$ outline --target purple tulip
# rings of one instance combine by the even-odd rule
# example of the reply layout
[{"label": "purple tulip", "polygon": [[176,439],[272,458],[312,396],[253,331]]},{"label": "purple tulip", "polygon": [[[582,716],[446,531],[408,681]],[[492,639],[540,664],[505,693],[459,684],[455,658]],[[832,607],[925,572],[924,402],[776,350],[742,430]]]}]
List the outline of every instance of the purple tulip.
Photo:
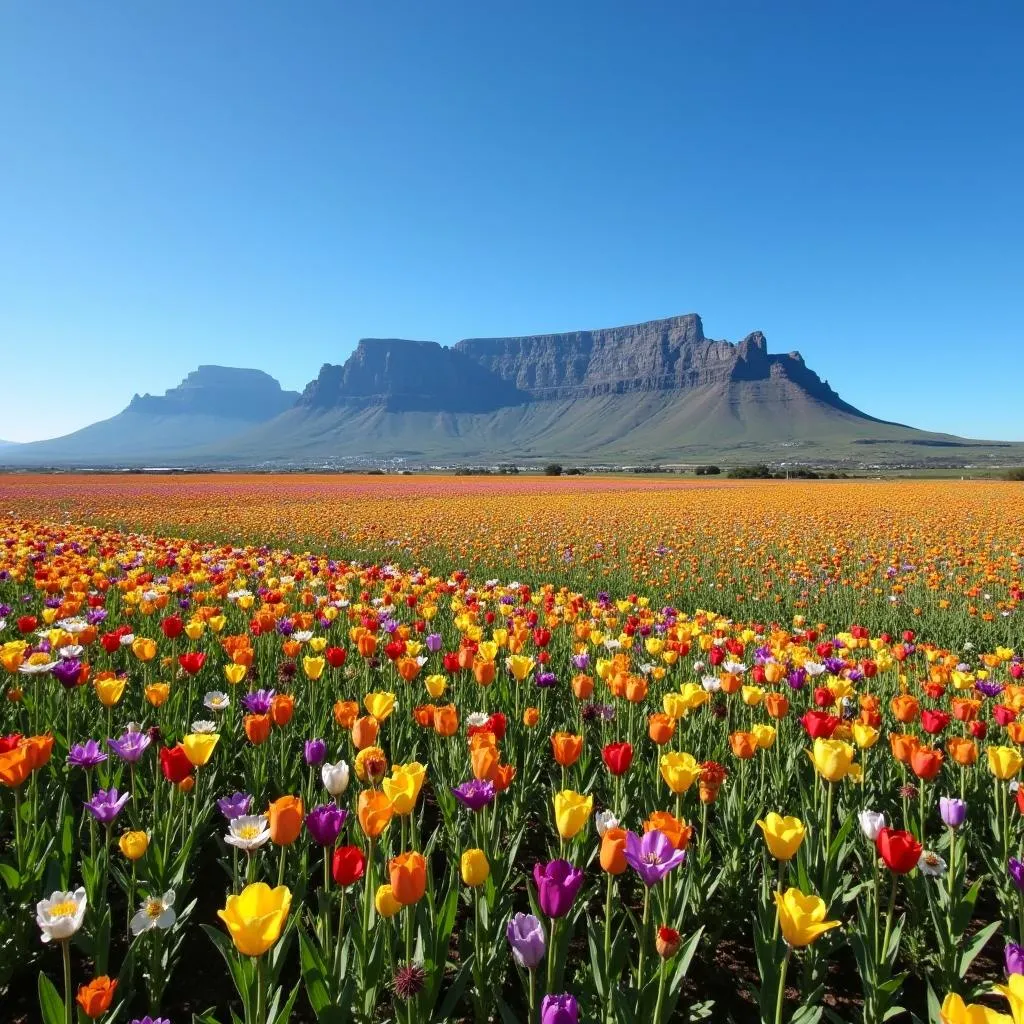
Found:
[{"label": "purple tulip", "polygon": [[442,644],[442,635],[437,633],[427,634],[425,642],[428,650],[432,653],[436,653],[441,650]]},{"label": "purple tulip", "polygon": [[543,912],[551,918],[561,918],[567,914],[584,881],[584,872],[563,859],[549,861],[546,865],[536,864],[534,870],[534,880],[537,887],[540,906]]},{"label": "purple tulip", "polygon": [[676,849],[669,838],[660,830],[651,830],[644,835],[642,839],[633,832],[627,832],[626,843],[626,861],[640,876],[646,886],[650,887],[657,884],[673,869],[685,861],[685,852]]},{"label": "purple tulip", "polygon": [[347,811],[340,808],[333,803],[318,806],[308,813],[305,820],[306,827],[314,841],[321,846],[331,846],[335,843],[348,815]]},{"label": "purple tulip", "polygon": [[96,740],[90,739],[84,744],[77,744],[71,747],[66,762],[71,766],[89,769],[107,760],[107,756],[102,750]]},{"label": "purple tulip", "polygon": [[78,659],[73,658],[62,660],[52,667],[51,674],[67,689],[74,688],[77,684],[81,673],[82,663]]},{"label": "purple tulip", "polygon": [[939,801],[941,818],[945,825],[952,829],[958,829],[966,819],[967,809],[967,802],[958,798],[942,796]]},{"label": "purple tulip", "polygon": [[159,1018],[155,1018],[148,1015],[142,1018],[136,1018],[129,1022],[129,1024],[171,1024],[170,1019],[161,1017]]},{"label": "purple tulip", "polygon": [[252,801],[252,796],[236,791],[233,795],[222,798],[217,801],[217,807],[221,814],[229,821],[235,818],[242,817],[248,814]]},{"label": "purple tulip", "polygon": [[589,655],[586,651],[572,656],[572,665],[579,671],[583,671],[589,666]]},{"label": "purple tulip", "polygon": [[152,741],[147,733],[136,731],[129,731],[116,740],[108,739],[108,745],[122,761],[133,764],[138,762]]},{"label": "purple tulip", "polygon": [[1019,891],[1024,892],[1024,864],[1016,858],[1010,858],[1008,864],[1008,870],[1012,880]]},{"label": "purple tulip", "polygon": [[242,704],[249,713],[257,715],[261,715],[269,713],[273,699],[277,695],[275,690],[261,689],[245,695],[242,699]]},{"label": "purple tulip", "polygon": [[315,766],[321,764],[324,760],[326,756],[326,743],[321,739],[313,739],[305,741],[304,748],[304,756],[306,764],[310,766]]},{"label": "purple tulip", "polygon": [[509,921],[506,932],[515,961],[526,970],[533,970],[543,961],[546,951],[546,938],[542,925],[538,918],[531,914],[517,913]]},{"label": "purple tulip", "polygon": [[117,788],[112,788],[108,790],[98,790],[91,801],[86,802],[84,806],[91,812],[96,820],[105,825],[111,825],[131,797],[130,792],[119,796]]},{"label": "purple tulip", "polygon": [[579,1018],[579,1007],[576,999],[570,993],[545,996],[542,1002],[541,1011],[541,1024],[578,1024]]},{"label": "purple tulip", "polygon": [[807,671],[803,668],[795,668],[787,675],[787,682],[790,688],[794,690],[801,690],[807,682]]},{"label": "purple tulip", "polygon": [[539,688],[549,688],[554,687],[557,683],[557,677],[554,672],[546,671],[542,671],[537,674],[535,678],[535,685]]},{"label": "purple tulip", "polygon": [[495,796],[494,784],[489,781],[472,779],[453,788],[452,792],[465,807],[472,811],[477,812],[492,802]]},{"label": "purple tulip", "polygon": [[1008,942],[1005,947],[1004,952],[1004,962],[1005,972],[1008,977],[1014,974],[1024,974],[1024,947],[1012,942]]}]

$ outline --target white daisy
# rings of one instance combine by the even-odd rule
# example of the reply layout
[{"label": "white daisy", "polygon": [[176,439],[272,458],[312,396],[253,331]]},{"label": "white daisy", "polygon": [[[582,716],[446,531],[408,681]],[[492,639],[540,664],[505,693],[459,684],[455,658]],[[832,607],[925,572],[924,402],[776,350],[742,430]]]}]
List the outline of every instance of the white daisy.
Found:
[{"label": "white daisy", "polygon": [[229,832],[225,837],[225,842],[247,852],[257,849],[269,841],[271,835],[268,818],[264,815],[246,815],[231,820],[229,824]]},{"label": "white daisy", "polygon": [[137,935],[156,928],[166,930],[173,926],[176,920],[176,913],[173,907],[175,899],[175,894],[173,890],[169,890],[161,896],[150,897],[142,901],[140,908],[132,918],[130,924],[130,928],[133,935]]},{"label": "white daisy", "polygon": [[215,711],[224,711],[230,704],[230,699],[226,693],[219,691],[210,691],[204,695],[204,705],[208,710]]}]

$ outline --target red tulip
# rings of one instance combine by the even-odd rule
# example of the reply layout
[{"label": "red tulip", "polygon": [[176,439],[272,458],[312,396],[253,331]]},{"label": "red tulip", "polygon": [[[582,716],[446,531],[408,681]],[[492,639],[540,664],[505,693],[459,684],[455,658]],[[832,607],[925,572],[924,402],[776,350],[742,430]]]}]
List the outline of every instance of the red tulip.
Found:
[{"label": "red tulip", "polygon": [[832,690],[827,687],[822,686],[814,689],[813,696],[814,703],[819,707],[826,708],[831,707],[835,702],[835,696]]},{"label": "red tulip", "polygon": [[970,731],[973,737],[979,739],[984,739],[987,734],[987,723],[984,721],[971,721],[969,724]]},{"label": "red tulip", "polygon": [[200,652],[189,652],[178,657],[178,661],[183,670],[191,675],[198,673],[201,669],[205,661],[206,655]]},{"label": "red tulip", "polygon": [[602,751],[602,757],[608,769],[613,776],[621,776],[629,769],[633,756],[633,749],[631,744],[627,742],[618,742],[606,745]]},{"label": "red tulip", "polygon": [[993,707],[993,715],[999,725],[1005,727],[1016,720],[1018,714],[1011,708],[1000,704]]},{"label": "red tulip", "polygon": [[173,640],[181,634],[184,628],[184,623],[180,616],[173,615],[166,618],[161,621],[161,629],[165,637]]},{"label": "red tulip", "polygon": [[839,717],[820,711],[811,710],[805,713],[800,720],[808,735],[811,739],[822,738],[829,739],[841,723]]},{"label": "red tulip", "polygon": [[343,666],[345,662],[347,654],[346,649],[339,647],[328,647],[324,653],[328,664],[333,668],[339,668]]},{"label": "red tulip", "polygon": [[334,853],[332,861],[332,872],[335,883],[344,887],[355,883],[363,877],[365,870],[365,856],[359,847],[352,845],[337,848]]},{"label": "red tulip", "polygon": [[927,709],[921,713],[921,724],[924,731],[930,734],[937,734],[942,732],[948,725],[950,721],[950,715],[943,711]]},{"label": "red tulip", "polygon": [[18,618],[16,622],[18,630],[23,634],[27,634],[36,629],[38,622],[36,616],[26,615]]},{"label": "red tulip", "polygon": [[160,761],[163,774],[166,780],[174,784],[179,784],[192,774],[192,765],[183,746],[179,744],[173,748],[167,747],[160,748]]},{"label": "red tulip", "polygon": [[923,847],[910,832],[885,827],[880,830],[876,840],[876,846],[879,854],[889,869],[897,874],[907,874],[917,866]]}]

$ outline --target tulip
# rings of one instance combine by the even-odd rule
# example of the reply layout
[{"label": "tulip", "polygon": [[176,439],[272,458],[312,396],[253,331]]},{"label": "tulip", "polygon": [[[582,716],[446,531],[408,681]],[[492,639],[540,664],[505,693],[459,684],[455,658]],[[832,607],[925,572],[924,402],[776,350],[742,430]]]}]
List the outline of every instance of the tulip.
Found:
[{"label": "tulip", "polygon": [[342,796],[348,788],[350,777],[350,770],[348,764],[342,760],[333,765],[325,761],[321,767],[321,776],[324,786],[332,797]]},{"label": "tulip", "polygon": [[240,894],[228,896],[225,908],[216,912],[227,927],[236,948],[243,955],[257,957],[269,950],[279,939],[291,905],[291,891],[283,885],[273,889],[262,881],[245,887]]},{"label": "tulip", "polygon": [[607,828],[602,836],[599,860],[602,870],[611,875],[620,875],[624,873],[628,866],[626,858],[626,847],[627,831],[619,827]]},{"label": "tulip", "polygon": [[140,859],[146,854],[149,844],[149,838],[147,833],[143,831],[126,831],[119,839],[118,845],[123,856],[130,861],[136,861]]},{"label": "tulip", "polygon": [[564,917],[568,912],[584,880],[584,873],[563,859],[556,859],[544,865],[539,864],[535,865],[533,876],[538,892],[538,900],[542,911],[548,916],[554,919]]},{"label": "tulip", "polygon": [[879,854],[889,869],[895,874],[907,874],[916,867],[922,852],[922,846],[910,832],[884,827],[879,830],[876,840],[876,846]]},{"label": "tulip", "polygon": [[185,736],[182,741],[182,745],[191,764],[195,767],[203,766],[208,763],[219,740],[219,733],[194,733]]},{"label": "tulip", "polygon": [[313,681],[319,680],[323,674],[326,665],[326,661],[324,657],[304,656],[302,660],[303,671],[307,678]]},{"label": "tulip", "polygon": [[555,762],[563,767],[573,766],[582,753],[583,737],[563,732],[555,732],[551,738],[552,751]]},{"label": "tulip", "polygon": [[579,1024],[579,1007],[576,999],[570,994],[551,994],[544,996],[541,1006],[541,1024]]},{"label": "tulip", "polygon": [[315,738],[304,742],[303,754],[305,763],[309,766],[316,766],[322,763],[326,756],[326,743],[321,739]]},{"label": "tulip", "polygon": [[361,827],[365,835],[370,839],[374,839],[381,835],[390,822],[393,812],[391,802],[385,794],[377,790],[363,790],[359,795],[357,807],[357,816]]},{"label": "tulip", "polygon": [[945,825],[954,830],[959,828],[965,820],[967,812],[967,805],[965,801],[957,798],[942,796],[939,802],[941,818]]},{"label": "tulip", "polygon": [[980,1004],[966,1004],[961,996],[955,993],[949,993],[945,998],[940,1009],[940,1024],[1014,1024],[1013,1019],[1009,1016],[990,1009]]},{"label": "tulip", "polygon": [[300,834],[303,821],[304,808],[301,797],[285,795],[269,804],[268,816],[272,842],[280,846],[287,846],[294,842]]},{"label": "tulip", "polygon": [[395,708],[396,695],[391,692],[376,692],[365,695],[364,704],[371,717],[379,723],[385,721],[391,714]]},{"label": "tulip", "polygon": [[827,907],[823,900],[815,895],[806,895],[796,888],[791,888],[783,892],[776,892],[774,896],[783,937],[789,946],[796,948],[806,947],[827,931],[840,925],[840,921],[826,921]]},{"label": "tulip", "polygon": [[394,916],[402,910],[402,903],[395,897],[390,884],[382,884],[377,888],[374,899],[374,903],[378,914],[383,918],[389,918]]},{"label": "tulip", "polygon": [[806,835],[805,825],[797,818],[792,816],[784,817],[772,811],[762,820],[757,820],[757,825],[761,828],[770,854],[778,861],[788,862],[795,856]]},{"label": "tulip", "polygon": [[649,888],[657,884],[673,869],[684,862],[686,854],[683,850],[677,850],[669,838],[657,829],[644,834],[642,839],[633,832],[627,832],[625,857],[627,862],[640,876],[645,885]]},{"label": "tulip", "polygon": [[663,959],[668,959],[675,955],[681,944],[681,937],[679,932],[675,929],[666,926],[662,926],[657,929],[655,945],[659,956]]},{"label": "tulip", "polygon": [[563,840],[571,839],[577,835],[587,823],[593,810],[593,796],[585,797],[571,790],[564,790],[555,794],[553,799],[555,818],[558,831]]},{"label": "tulip", "polygon": [[173,748],[165,747],[160,750],[161,769],[165,779],[173,784],[180,784],[191,775],[193,767],[183,746],[180,744]]},{"label": "tulip", "polygon": [[412,905],[419,901],[425,893],[426,883],[426,861],[422,854],[415,852],[407,852],[392,858],[389,864],[389,876],[392,893],[395,899],[404,906]]},{"label": "tulip", "polygon": [[814,741],[813,748],[808,754],[818,774],[828,782],[833,783],[840,781],[849,773],[855,753],[855,748],[849,744],[839,740],[825,739],[819,738]]},{"label": "tulip", "polygon": [[863,835],[873,843],[875,842],[882,828],[885,828],[886,820],[883,813],[865,810],[858,813],[858,819]]},{"label": "tulip", "polygon": [[1006,746],[989,746],[986,750],[989,768],[994,777],[1001,781],[1008,781],[1018,775],[1024,762],[1024,757],[1014,748]]},{"label": "tulip", "polygon": [[1007,976],[1018,975],[1024,975],[1024,946],[1011,942],[1007,942],[1004,951],[1004,968]]},{"label": "tulip", "polygon": [[310,811],[305,820],[305,825],[312,838],[318,845],[326,847],[333,846],[348,815],[347,811],[341,809],[332,803],[319,806]]},{"label": "tulip", "polygon": [[540,921],[533,914],[517,913],[509,921],[506,933],[515,960],[524,970],[534,970],[544,959],[546,952],[546,937]]},{"label": "tulip", "polygon": [[471,887],[476,887],[482,885],[490,875],[490,868],[488,860],[483,850],[474,848],[465,851],[462,855],[460,863],[461,875],[464,884]]},{"label": "tulip", "polygon": [[691,754],[685,753],[672,752],[661,756],[659,766],[662,777],[672,792],[678,795],[686,792],[694,782],[700,778],[702,769]]},{"label": "tulip", "polygon": [[410,762],[409,764],[392,766],[391,778],[383,778],[382,787],[392,806],[393,812],[401,817],[410,814],[414,809],[425,778],[426,768],[417,762]]},{"label": "tulip", "polygon": [[675,849],[680,850],[686,850],[693,834],[693,827],[687,824],[684,819],[678,819],[664,811],[654,811],[643,824],[644,832],[660,831],[668,837]]},{"label": "tulip", "polygon": [[118,984],[117,980],[112,980],[106,975],[96,978],[87,985],[81,985],[77,992],[76,1001],[88,1019],[97,1019],[105,1013],[110,1007]]},{"label": "tulip", "polygon": [[366,859],[361,848],[352,845],[337,848],[334,852],[332,860],[332,873],[335,883],[343,887],[354,884],[364,876],[366,865]]}]

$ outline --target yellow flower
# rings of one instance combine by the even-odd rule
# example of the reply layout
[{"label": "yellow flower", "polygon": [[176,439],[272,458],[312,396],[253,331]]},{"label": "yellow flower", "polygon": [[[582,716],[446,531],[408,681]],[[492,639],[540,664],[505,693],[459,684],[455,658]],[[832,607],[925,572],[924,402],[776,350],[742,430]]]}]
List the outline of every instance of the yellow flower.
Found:
[{"label": "yellow flower", "polygon": [[814,742],[813,751],[808,751],[808,755],[819,775],[830,782],[838,782],[847,775],[850,770],[855,753],[855,748],[851,745],[839,740],[830,740],[818,737]]},{"label": "yellow flower", "polygon": [[[1004,996],[1009,1001],[1013,1024],[1024,1024],[1024,975],[1014,974],[1009,977],[1007,985],[996,985],[994,990]],[[993,1016],[997,1019],[1004,1016],[998,1013]]]},{"label": "yellow flower", "polygon": [[744,685],[741,689],[741,697],[745,705],[753,707],[758,705],[763,701],[764,695],[764,691],[761,687],[750,685]]},{"label": "yellow flower", "polygon": [[229,684],[236,685],[242,682],[246,676],[247,672],[247,666],[233,663],[224,666],[224,675]]},{"label": "yellow flower", "polygon": [[523,682],[534,668],[535,663],[533,659],[527,656],[521,655],[512,655],[506,660],[506,664],[513,677],[519,682]]},{"label": "yellow flower", "polygon": [[852,731],[853,737],[858,747],[862,749],[868,749],[874,746],[878,742],[880,735],[879,730],[867,724],[860,722],[855,722],[852,727]]},{"label": "yellow flower", "polygon": [[427,692],[432,699],[439,699],[444,693],[447,687],[447,681],[444,675],[440,674],[433,674],[426,677],[424,681]]},{"label": "yellow flower", "polygon": [[400,816],[410,814],[414,808],[424,781],[426,769],[424,765],[417,762],[411,762],[404,765],[393,765],[390,777],[385,777],[382,782],[382,787],[392,806],[394,813]]},{"label": "yellow flower", "polygon": [[147,700],[153,707],[158,708],[162,706],[169,697],[170,687],[169,683],[152,683],[146,687],[144,692]]},{"label": "yellow flower", "polygon": [[801,948],[810,944],[827,931],[840,925],[840,921],[825,921],[827,908],[823,900],[815,895],[806,895],[796,888],[790,888],[784,893],[775,892],[774,896],[779,916],[779,922],[785,941],[792,947]]},{"label": "yellow flower", "polygon": [[188,637],[193,640],[198,640],[202,635],[205,629],[205,624],[200,620],[191,620],[185,627],[185,632]]},{"label": "yellow flower", "polygon": [[710,700],[710,694],[700,685],[694,682],[689,682],[681,685],[680,692],[684,700],[686,708],[691,711],[697,709]]},{"label": "yellow flower", "polygon": [[258,882],[245,887],[240,894],[228,896],[225,908],[216,913],[224,921],[239,952],[248,956],[260,956],[276,943],[280,936],[290,908],[292,896],[286,885],[271,889],[266,883]]},{"label": "yellow flower", "polygon": [[475,848],[464,851],[461,858],[461,874],[464,884],[471,887],[475,887],[483,884],[489,876],[490,872],[489,864],[486,855],[483,850]]},{"label": "yellow flower", "polygon": [[393,712],[395,704],[395,694],[391,692],[376,692],[365,695],[364,704],[368,712],[379,722],[383,722]]},{"label": "yellow flower", "polygon": [[193,766],[199,767],[207,764],[219,740],[219,733],[193,733],[185,736],[182,741],[186,755]]},{"label": "yellow flower", "polygon": [[375,906],[378,914],[384,918],[389,918],[395,915],[402,909],[402,905],[395,897],[390,884],[383,884],[378,887],[375,896]]},{"label": "yellow flower", "polygon": [[118,703],[123,695],[127,679],[115,677],[96,681],[95,689],[101,704],[106,707],[113,707]]},{"label": "yellow flower", "polygon": [[669,717],[675,719],[681,719],[687,714],[688,710],[686,703],[681,693],[671,692],[663,695],[663,709],[665,714]]},{"label": "yellow flower", "polygon": [[147,662],[153,659],[157,653],[157,646],[155,641],[149,638],[141,637],[136,637],[132,642],[131,647],[134,654],[140,661]]},{"label": "yellow flower", "polygon": [[307,678],[314,681],[320,679],[324,671],[326,663],[325,659],[321,657],[304,656],[302,660],[303,670]]},{"label": "yellow flower", "polygon": [[751,732],[754,736],[760,749],[769,749],[774,745],[777,734],[775,727],[767,724],[756,724],[751,727]]},{"label": "yellow flower", "polygon": [[150,839],[145,831],[127,831],[119,838],[119,847],[123,855],[130,861],[136,861],[143,857],[147,851]]},{"label": "yellow flower", "polygon": [[1015,1024],[1014,1020],[1009,1015],[1003,1014],[978,1004],[966,1004],[960,996],[954,993],[950,993],[946,997],[940,1009],[940,1018],[941,1024]]},{"label": "yellow flower", "polygon": [[226,617],[223,615],[214,615],[207,620],[207,624],[213,632],[218,633],[223,629],[226,622]]},{"label": "yellow flower", "polygon": [[1015,748],[1007,746],[989,746],[986,751],[990,770],[998,780],[1007,781],[1018,775],[1024,762],[1024,758]]},{"label": "yellow flower", "polygon": [[585,797],[571,790],[564,790],[555,794],[553,799],[556,823],[560,836],[564,839],[570,839],[577,835],[587,823],[593,809],[593,796]]},{"label": "yellow flower", "polygon": [[668,787],[677,795],[686,792],[699,777],[701,773],[701,767],[690,753],[670,752],[661,757],[659,764],[661,774]]},{"label": "yellow flower", "polygon": [[326,637],[318,636],[310,639],[308,643],[309,648],[316,654],[320,654],[325,650],[327,643]]},{"label": "yellow flower", "polygon": [[778,861],[789,861],[795,856],[806,835],[805,825],[798,818],[791,816],[784,817],[772,811],[762,820],[757,820],[757,825],[761,828],[770,854]]}]

